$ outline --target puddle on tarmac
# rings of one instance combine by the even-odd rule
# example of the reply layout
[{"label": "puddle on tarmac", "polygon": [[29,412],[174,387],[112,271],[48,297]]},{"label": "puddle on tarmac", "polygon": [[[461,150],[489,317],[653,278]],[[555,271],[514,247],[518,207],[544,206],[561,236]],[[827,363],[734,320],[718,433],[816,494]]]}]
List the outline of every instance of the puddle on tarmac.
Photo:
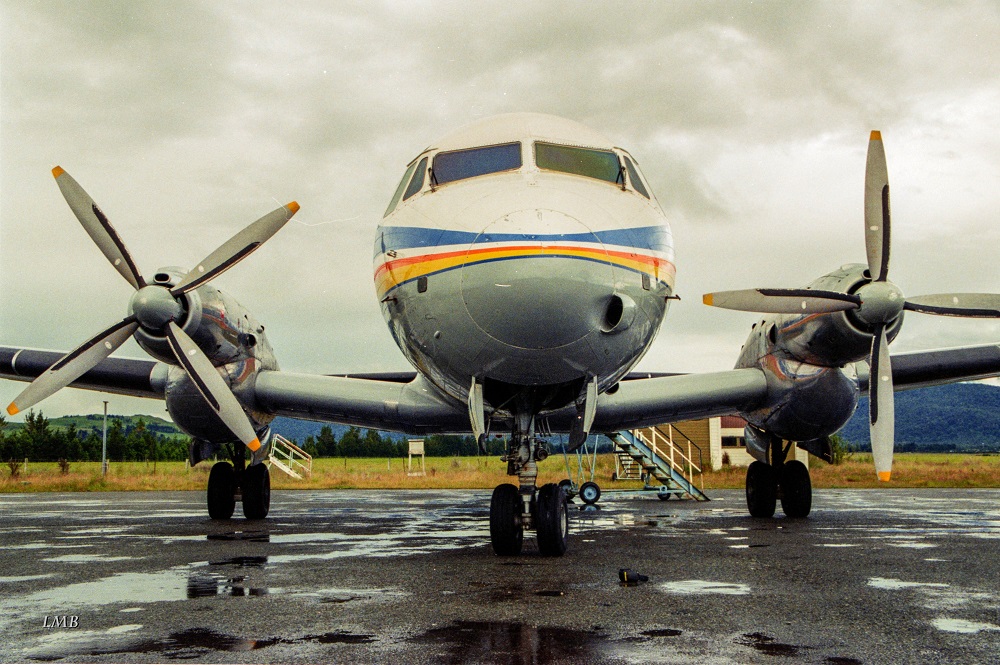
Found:
[{"label": "puddle on tarmac", "polygon": [[167,660],[197,660],[216,652],[248,652],[280,644],[289,645],[310,642],[321,644],[362,644],[376,641],[372,634],[358,634],[345,631],[335,631],[293,639],[272,637],[252,639],[234,636],[203,628],[195,628],[174,632],[162,638],[121,642],[120,635],[141,628],[141,625],[118,626],[103,633],[92,631],[80,633],[63,633],[53,640],[46,636],[43,647],[29,656],[33,660],[55,660],[77,656],[102,656],[132,654],[160,654]]},{"label": "puddle on tarmac", "polygon": [[873,577],[868,579],[867,585],[878,589],[889,590],[895,590],[915,588],[946,588],[950,585],[943,583],[934,583],[910,582],[892,578]]},{"label": "puddle on tarmac", "polygon": [[931,624],[937,629],[946,632],[966,634],[974,634],[985,631],[1000,631],[1000,626],[994,624],[978,622],[961,619],[942,617],[932,620]]},{"label": "puddle on tarmac", "polygon": [[586,662],[599,659],[598,652],[606,637],[598,632],[500,622],[457,621],[447,626],[433,628],[414,638],[412,642],[441,648],[427,653],[431,660],[450,662],[495,662],[518,663],[573,662]]},{"label": "puddle on tarmac", "polygon": [[712,594],[735,595],[747,595],[750,591],[749,585],[736,583],[727,583],[698,580],[687,580],[681,581],[670,582],[660,585],[661,589],[669,593],[692,594]]},{"label": "puddle on tarmac", "polygon": [[48,574],[13,576],[0,576],[0,584],[5,583],[14,583],[39,580],[55,576],[54,572]]},{"label": "puddle on tarmac", "polygon": [[773,656],[795,657],[800,655],[801,650],[811,648],[776,642],[774,637],[760,632],[755,632],[742,635],[734,641],[739,645],[749,646],[766,655]]},{"label": "puddle on tarmac", "polygon": [[88,555],[86,554],[72,554],[41,559],[43,561],[61,563],[73,563],[71,564],[84,563],[111,562],[136,559],[134,557],[124,556]]},{"label": "puddle on tarmac", "polygon": [[118,603],[145,603],[149,602],[183,600],[187,598],[186,589],[188,574],[188,566],[183,566],[153,573],[122,573],[92,581],[77,583],[36,592],[19,599],[19,604],[28,607],[77,607],[89,605],[104,605]]}]

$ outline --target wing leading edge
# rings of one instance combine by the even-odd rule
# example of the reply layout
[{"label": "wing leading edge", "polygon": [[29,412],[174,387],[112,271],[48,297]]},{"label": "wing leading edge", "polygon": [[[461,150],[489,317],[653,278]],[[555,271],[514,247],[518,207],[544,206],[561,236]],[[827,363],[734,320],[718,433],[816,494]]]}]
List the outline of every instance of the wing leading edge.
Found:
[{"label": "wing leading edge", "polygon": [[[254,384],[255,407],[270,414],[417,434],[469,432],[468,408],[443,395],[424,377],[369,375],[324,376],[276,371],[260,371]],[[615,391],[600,395],[592,431],[608,432],[753,410],[767,404],[768,386],[764,372],[754,367],[713,373],[635,376],[621,382]],[[901,390],[1000,376],[1000,345],[987,345],[897,354],[893,356],[894,389]],[[108,358],[72,383],[72,387],[163,400],[167,383],[168,365],[147,360]],[[63,355],[58,352],[0,346],[0,378],[30,382]],[[547,416],[552,431],[568,431],[577,411],[570,406]],[[866,363],[857,363],[860,390],[867,391],[868,369]]]}]

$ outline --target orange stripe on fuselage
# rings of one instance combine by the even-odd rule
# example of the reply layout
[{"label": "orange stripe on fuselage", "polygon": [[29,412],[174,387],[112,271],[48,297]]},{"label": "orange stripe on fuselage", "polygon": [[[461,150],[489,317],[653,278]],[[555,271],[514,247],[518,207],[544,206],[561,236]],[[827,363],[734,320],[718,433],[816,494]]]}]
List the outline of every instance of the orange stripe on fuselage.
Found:
[{"label": "orange stripe on fuselage", "polygon": [[469,264],[493,260],[552,256],[594,260],[647,273],[660,280],[661,274],[672,276],[675,272],[672,262],[662,258],[633,252],[575,246],[527,245],[507,245],[502,246],[437,253],[397,259],[383,263],[375,271],[374,277],[381,295],[401,283],[421,276]]}]

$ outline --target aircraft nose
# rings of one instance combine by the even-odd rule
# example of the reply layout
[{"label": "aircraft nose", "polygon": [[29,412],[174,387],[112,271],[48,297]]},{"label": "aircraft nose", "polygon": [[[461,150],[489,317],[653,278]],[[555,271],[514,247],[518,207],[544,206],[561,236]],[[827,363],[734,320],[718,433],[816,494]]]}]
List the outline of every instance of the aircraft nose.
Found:
[{"label": "aircraft nose", "polygon": [[464,303],[472,320],[486,335],[511,346],[529,349],[552,349],[575,342],[602,325],[614,291],[615,276],[603,243],[586,224],[567,214],[555,210],[531,209],[507,214],[487,225],[468,248],[462,272],[462,290]]}]

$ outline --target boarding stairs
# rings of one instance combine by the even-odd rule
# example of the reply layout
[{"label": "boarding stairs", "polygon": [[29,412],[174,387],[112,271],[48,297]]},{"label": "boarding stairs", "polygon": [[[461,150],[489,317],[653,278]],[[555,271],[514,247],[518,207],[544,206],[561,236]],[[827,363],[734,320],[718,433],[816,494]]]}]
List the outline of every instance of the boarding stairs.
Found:
[{"label": "boarding stairs", "polygon": [[[615,445],[617,454],[628,458],[645,472],[647,489],[654,489],[650,480],[654,479],[660,483],[659,490],[661,497],[668,498],[670,494],[686,495],[696,500],[706,501],[710,498],[693,483],[694,474],[702,474],[703,465],[700,448],[689,439],[680,445],[673,440],[671,428],[669,437],[656,428],[642,430],[622,431],[607,435]],[[634,466],[628,465],[629,472],[634,474]],[[699,459],[695,461],[695,450]],[[619,475],[618,479],[626,479]]]},{"label": "boarding stairs", "polygon": [[268,461],[271,468],[277,468],[292,477],[299,479],[311,475],[312,465],[312,457],[292,442],[275,433],[272,437]]}]

